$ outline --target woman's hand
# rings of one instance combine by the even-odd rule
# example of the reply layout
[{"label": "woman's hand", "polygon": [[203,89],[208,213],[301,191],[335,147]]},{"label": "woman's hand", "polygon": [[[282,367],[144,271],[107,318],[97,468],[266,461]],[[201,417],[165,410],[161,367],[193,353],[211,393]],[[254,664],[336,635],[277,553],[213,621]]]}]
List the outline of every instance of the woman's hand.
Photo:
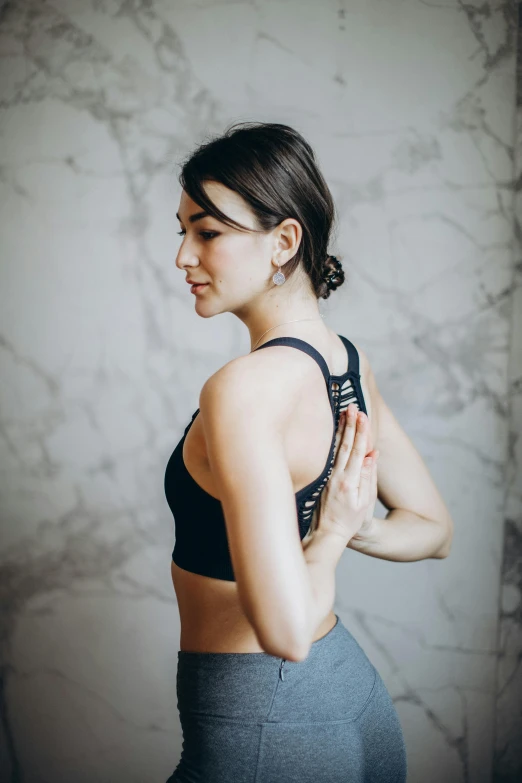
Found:
[{"label": "woman's hand", "polygon": [[333,533],[344,538],[347,544],[353,537],[371,525],[377,496],[377,467],[378,451],[373,449],[366,453],[371,442],[370,423],[365,413],[359,412],[355,404],[351,402],[347,409],[340,416],[338,434],[340,441],[329,480],[323,491],[319,502],[317,532]]}]

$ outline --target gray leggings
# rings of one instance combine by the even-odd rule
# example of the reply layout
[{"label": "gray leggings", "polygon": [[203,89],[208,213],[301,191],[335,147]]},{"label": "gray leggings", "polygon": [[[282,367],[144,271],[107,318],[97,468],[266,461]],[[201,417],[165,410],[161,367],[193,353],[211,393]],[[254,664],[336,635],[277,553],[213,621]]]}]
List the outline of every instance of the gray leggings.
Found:
[{"label": "gray leggings", "polygon": [[381,677],[337,614],[337,623],[325,636],[314,642],[305,661],[293,662],[264,653],[206,653],[179,651],[176,687],[183,739],[182,753],[178,765],[166,783],[360,783],[404,783],[406,779],[406,754],[402,731],[394,705]]}]

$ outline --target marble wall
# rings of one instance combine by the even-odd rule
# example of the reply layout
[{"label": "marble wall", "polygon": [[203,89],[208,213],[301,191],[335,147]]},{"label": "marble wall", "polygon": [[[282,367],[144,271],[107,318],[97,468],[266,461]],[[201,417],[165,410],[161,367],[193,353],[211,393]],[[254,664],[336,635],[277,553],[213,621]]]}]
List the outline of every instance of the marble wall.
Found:
[{"label": "marble wall", "polygon": [[497,693],[495,741],[494,752],[494,783],[509,783],[522,780],[522,437],[522,193],[522,4],[518,3],[518,29],[515,132],[514,159],[514,225],[513,248],[514,273],[511,291],[510,339],[508,365],[508,393],[506,403],[508,422],[508,450],[504,472],[506,495],[504,511],[504,542],[501,572],[501,592],[498,634]]},{"label": "marble wall", "polygon": [[250,348],[244,328],[229,314],[208,322],[199,318],[174,261],[177,247],[178,161],[206,134],[220,133],[232,120],[282,121],[297,127],[316,148],[340,214],[336,251],[348,272],[348,282],[323,305],[329,325],[358,343],[369,356],[384,397],[424,457],[455,519],[455,538],[450,558],[403,564],[381,561],[347,550],[339,565],[336,610],[378,667],[397,705],[408,747],[409,783],[514,782],[521,767],[521,439],[522,306],[520,224],[513,221],[521,168],[515,162],[516,5],[514,1],[314,0],[15,0],[2,4],[0,20],[0,202],[1,206],[0,367],[2,660],[0,777],[13,783],[148,783],[165,780],[179,758],[181,739],[174,691],[180,621],[169,576],[174,525],[163,495],[163,472],[170,453],[195,407],[202,383],[219,365]]}]

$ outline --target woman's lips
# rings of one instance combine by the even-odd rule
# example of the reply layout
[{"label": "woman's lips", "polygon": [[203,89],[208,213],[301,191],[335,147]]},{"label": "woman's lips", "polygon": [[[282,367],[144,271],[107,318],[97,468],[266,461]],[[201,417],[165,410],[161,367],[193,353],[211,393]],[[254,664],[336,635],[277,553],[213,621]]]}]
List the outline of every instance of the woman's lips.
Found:
[{"label": "woman's lips", "polygon": [[190,289],[191,293],[195,294],[203,290],[208,284],[193,284]]}]

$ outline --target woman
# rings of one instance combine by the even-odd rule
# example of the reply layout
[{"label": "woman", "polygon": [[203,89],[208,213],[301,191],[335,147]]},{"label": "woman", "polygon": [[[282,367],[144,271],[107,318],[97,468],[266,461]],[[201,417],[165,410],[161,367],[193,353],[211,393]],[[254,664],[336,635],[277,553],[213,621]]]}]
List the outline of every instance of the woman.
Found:
[{"label": "woman", "polygon": [[[398,717],[382,679],[334,610],[336,566],[346,546],[386,559],[405,560],[446,557],[451,543],[452,520],[419,454],[380,396],[366,354],[324,324],[317,305],[344,281],[342,266],[327,250],[334,216],[332,197],[309,144],[294,129],[280,124],[242,123],[198,148],[184,163],[179,181],[183,188],[178,213],[183,239],[176,262],[190,284],[197,313],[205,319],[229,311],[248,327],[252,351],[225,364],[204,383],[196,410],[167,466],[164,489],[175,519],[176,539],[172,560],[172,577],[180,611],[181,629],[176,688],[183,736],[182,757],[167,783],[197,781],[208,783],[308,783],[397,783],[406,779],[405,747]],[[386,521],[372,517],[377,495],[389,510]],[[375,464],[380,451],[378,478]]]}]

